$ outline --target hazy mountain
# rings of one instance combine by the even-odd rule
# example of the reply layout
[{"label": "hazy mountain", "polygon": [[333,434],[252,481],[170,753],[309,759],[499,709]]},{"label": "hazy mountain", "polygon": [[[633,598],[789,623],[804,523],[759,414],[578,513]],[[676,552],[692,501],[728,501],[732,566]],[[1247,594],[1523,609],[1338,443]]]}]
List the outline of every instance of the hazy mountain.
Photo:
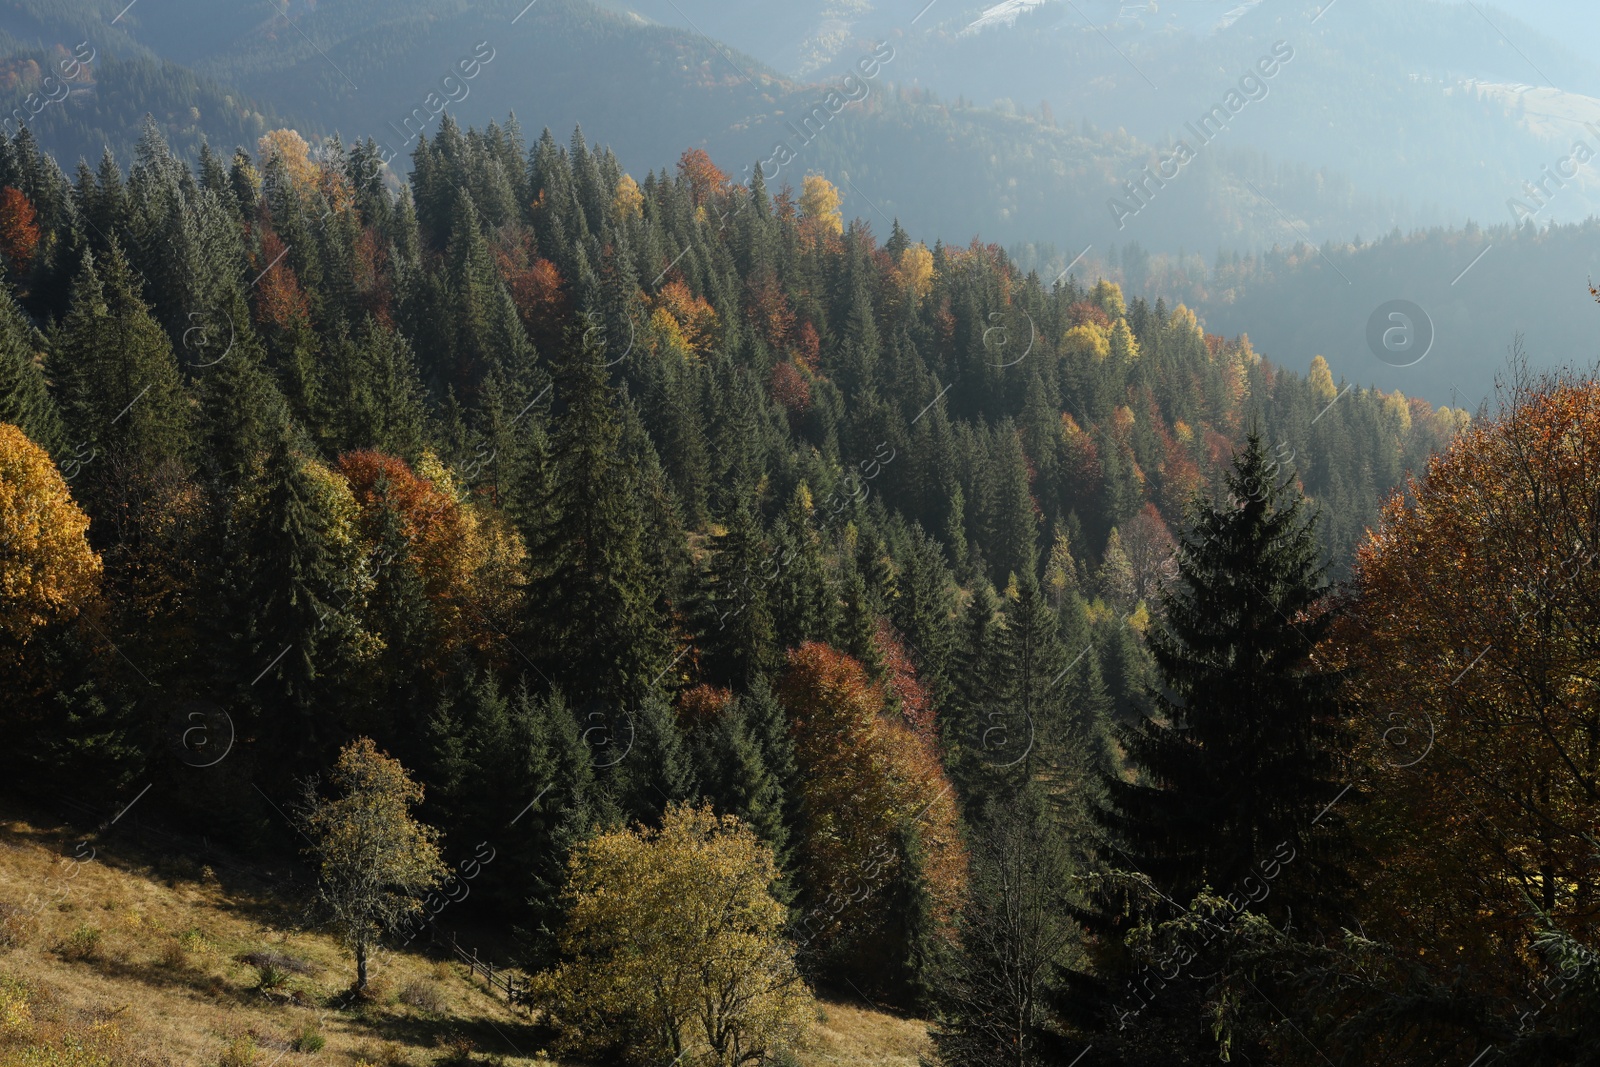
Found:
[{"label": "hazy mountain", "polygon": [[[1528,21],[1465,3],[1400,2],[1111,4],[1097,1],[890,5],[859,0],[737,6],[717,0],[537,0],[343,0],[219,8],[196,0],[20,0],[0,12],[0,32],[16,70],[13,107],[37,90],[28,61],[46,72],[85,43],[97,57],[64,102],[45,107],[28,122],[43,144],[66,160],[131,149],[142,114],[151,112],[173,145],[192,155],[204,135],[228,151],[286,123],[311,136],[374,137],[400,173],[419,136],[447,109],[465,126],[518,115],[533,134],[546,125],[563,137],[578,124],[638,175],[670,166],[687,147],[702,147],[742,181],[758,160],[773,187],[818,170],[838,184],[847,211],[886,235],[893,219],[960,245],[976,236],[1029,251],[1047,281],[1064,271],[1112,270],[1113,245],[1171,258],[1263,253],[1308,242],[1338,247],[1421,226],[1581,220],[1600,200],[1595,165],[1561,169],[1576,140],[1600,147],[1600,71],[1539,31],[1559,11],[1529,8]],[[1539,301],[1574,282],[1553,259],[1533,257],[1478,298],[1484,326],[1463,331],[1451,375],[1370,365],[1371,378],[1445,401],[1452,380],[1479,396],[1524,314],[1535,356],[1564,356],[1588,327],[1588,308]],[[1167,290],[1207,312],[1214,330],[1245,329],[1294,364],[1308,347],[1358,360],[1368,307],[1350,307],[1327,337],[1310,327],[1344,298],[1284,323],[1263,306],[1248,323],[1234,313],[1268,290],[1262,273],[1224,285],[1228,298],[1185,282]],[[1490,255],[1473,270],[1491,281],[1510,257]],[[1355,271],[1393,255],[1382,246],[1355,256]],[[1429,305],[1447,308],[1466,281]],[[1514,288],[1528,295],[1513,306],[1501,298]]]}]

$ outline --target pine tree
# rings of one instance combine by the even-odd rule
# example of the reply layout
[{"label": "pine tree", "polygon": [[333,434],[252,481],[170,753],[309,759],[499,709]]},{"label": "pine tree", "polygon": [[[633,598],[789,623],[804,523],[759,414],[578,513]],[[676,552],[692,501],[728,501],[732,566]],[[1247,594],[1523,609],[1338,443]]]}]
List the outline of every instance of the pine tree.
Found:
[{"label": "pine tree", "polygon": [[[668,665],[666,630],[654,597],[656,578],[645,565],[643,526],[636,475],[621,458],[619,425],[601,364],[601,351],[586,342],[556,382],[556,395],[567,405],[554,438],[554,482],[541,508],[545,515],[530,552],[531,579],[528,604],[539,606],[527,623],[537,639],[544,670],[583,714],[592,699],[620,708],[638,708]],[[559,611],[546,610],[544,605],[562,605]]]},{"label": "pine tree", "polygon": [[1165,597],[1165,621],[1149,638],[1162,685],[1149,695],[1157,715],[1122,733],[1123,741],[1145,780],[1132,783],[1113,777],[1105,825],[1170,896],[1186,900],[1204,884],[1232,888],[1283,841],[1304,850],[1313,818],[1339,790],[1327,777],[1329,756],[1320,748],[1334,717],[1333,678],[1313,667],[1309,654],[1330,621],[1322,608],[1326,589],[1313,523],[1293,482],[1279,482],[1269,470],[1259,434],[1251,433],[1226,480],[1240,507],[1217,501],[1204,508],[1179,550],[1179,582]]},{"label": "pine tree", "polygon": [[353,547],[334,536],[324,482],[315,477],[284,431],[267,458],[243,520],[245,575],[236,609],[245,623],[238,667],[238,685],[260,703],[263,719],[260,728],[277,756],[306,760],[340,735],[338,720],[331,722],[321,706],[346,664],[358,633],[354,620],[344,610],[349,590],[355,585]]},{"label": "pine tree", "polygon": [[763,536],[757,520],[747,507],[740,507],[728,518],[725,532],[714,538],[699,609],[699,630],[708,678],[717,683],[746,682],[753,678],[769,675],[777,666],[779,657],[772,607],[775,591],[772,581],[781,561]]},{"label": "pine tree", "polygon": [[48,390],[42,367],[36,357],[35,332],[16,303],[8,285],[0,281],[0,422],[18,426],[33,441],[49,452],[58,452],[63,444],[61,419]]}]

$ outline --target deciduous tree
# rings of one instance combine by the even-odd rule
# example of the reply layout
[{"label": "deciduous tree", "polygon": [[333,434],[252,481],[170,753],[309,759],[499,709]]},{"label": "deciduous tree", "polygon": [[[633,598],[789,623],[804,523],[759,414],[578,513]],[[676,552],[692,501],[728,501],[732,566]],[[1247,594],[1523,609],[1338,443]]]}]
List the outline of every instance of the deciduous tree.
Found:
[{"label": "deciduous tree", "polygon": [[410,810],[423,801],[423,790],[397,761],[380,752],[369,738],[358,738],[343,748],[329,778],[330,792],[324,796],[315,780],[307,784],[297,822],[311,843],[308,851],[318,865],[319,897],[340,935],[356,955],[356,991],[367,990],[369,954],[381,935],[421,912],[418,895],[438,885],[445,873],[438,846],[438,831],[415,820]]},{"label": "deciduous tree", "polygon": [[795,964],[793,948],[782,936],[786,911],[771,891],[778,874],[771,850],[734,817],[716,817],[709,808],[670,807],[660,828],[617,830],[584,845],[572,856],[568,884],[568,911],[560,942],[566,962],[540,977],[552,1019],[570,1046],[593,1053],[620,1052],[633,1064],[681,1063],[701,1067],[733,1067],[764,1062],[796,1041],[810,998]]}]

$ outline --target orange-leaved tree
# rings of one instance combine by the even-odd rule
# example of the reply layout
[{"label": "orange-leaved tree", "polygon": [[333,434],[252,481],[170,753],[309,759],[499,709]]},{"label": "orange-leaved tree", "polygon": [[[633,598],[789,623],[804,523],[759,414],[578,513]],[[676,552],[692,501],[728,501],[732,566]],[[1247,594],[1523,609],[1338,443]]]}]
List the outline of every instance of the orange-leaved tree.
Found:
[{"label": "orange-leaved tree", "polygon": [[0,193],[0,253],[4,256],[8,271],[14,277],[25,277],[36,253],[41,235],[36,211],[26,195],[14,187],[6,186]]},{"label": "orange-leaved tree", "polygon": [[703,149],[691,149],[684,152],[678,163],[678,175],[689,184],[692,201],[696,209],[705,206],[713,196],[725,192],[731,184],[728,175],[717,167]]},{"label": "orange-leaved tree", "polygon": [[415,469],[398,457],[371,451],[358,451],[341,456],[338,466],[360,505],[358,524],[378,583],[394,580],[402,571],[421,587],[432,622],[427,639],[404,651],[430,664],[444,661],[452,651],[465,647],[488,648],[510,626],[521,597],[521,567],[526,554],[521,539],[502,514],[464,499],[447,470],[428,454]]},{"label": "orange-leaved tree", "polygon": [[1363,808],[1361,834],[1375,859],[1366,877],[1379,906],[1368,910],[1369,931],[1451,971],[1461,967],[1508,996],[1538,972],[1533,943],[1552,932],[1592,944],[1600,926],[1600,710],[1600,383],[1561,375],[1536,379],[1516,364],[1497,417],[1475,423],[1389,504],[1357,560],[1359,596],[1328,650],[1346,670],[1367,745],[1371,802]]},{"label": "orange-leaved tree", "polygon": [[899,951],[905,886],[924,894],[935,937],[947,934],[963,901],[967,857],[957,827],[956,799],[931,742],[903,720],[886,715],[886,692],[856,660],[822,643],[809,642],[790,652],[777,694],[790,720],[801,784],[802,831],[796,859],[806,897],[799,935],[802,946],[822,957],[879,965],[878,974],[888,972],[886,955]]}]

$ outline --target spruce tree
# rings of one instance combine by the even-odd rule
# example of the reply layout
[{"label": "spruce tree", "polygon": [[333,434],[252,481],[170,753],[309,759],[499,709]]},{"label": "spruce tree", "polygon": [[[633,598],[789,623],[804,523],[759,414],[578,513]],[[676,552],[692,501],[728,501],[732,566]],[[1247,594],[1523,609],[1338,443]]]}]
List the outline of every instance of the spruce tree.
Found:
[{"label": "spruce tree", "polygon": [[909,645],[917,667],[919,680],[927,688],[937,707],[943,708],[949,699],[952,684],[950,676],[955,629],[955,592],[953,580],[939,544],[924,534],[920,526],[913,526],[903,571],[897,583],[900,594],[893,606],[894,623]]},{"label": "spruce tree", "polygon": [[555,394],[565,408],[555,436],[553,485],[541,505],[542,521],[530,547],[529,630],[537,638],[542,670],[585,715],[597,699],[613,710],[638,708],[669,665],[665,620],[660,616],[654,593],[658,581],[645,564],[644,525],[636,474],[621,458],[619,424],[598,349],[586,341],[557,379]]},{"label": "spruce tree", "polygon": [[771,586],[778,647],[784,650],[795,648],[809,640],[831,641],[834,629],[835,603],[827,582],[826,567],[819,538],[812,526],[812,500],[808,489],[803,483],[796,488],[774,535],[778,572]]},{"label": "spruce tree", "polygon": [[991,567],[991,578],[997,587],[1008,583],[1012,576],[1032,578],[1037,574],[1037,543],[1039,519],[1030,487],[1029,474],[1020,436],[1008,421],[995,434],[993,464],[990,473],[996,508],[991,521],[991,535],[985,548]]},{"label": "spruce tree", "polygon": [[229,336],[216,339],[225,344],[204,367],[198,368],[199,419],[198,436],[202,444],[201,467],[214,481],[230,487],[241,484],[260,473],[261,465],[289,422],[288,405],[267,369],[265,353],[251,324],[249,310],[243,298],[235,294],[226,312],[231,324]]},{"label": "spruce tree", "polygon": [[332,537],[324,494],[285,429],[267,457],[244,516],[244,576],[236,609],[244,624],[237,674],[239,687],[260,703],[263,719],[260,728],[275,756],[306,760],[340,738],[339,722],[331,721],[322,706],[344,666],[357,627],[345,609],[345,592],[352,584],[350,549]]},{"label": "spruce tree", "polygon": [[772,848],[782,864],[786,856],[788,829],[785,819],[785,795],[782,783],[767,765],[760,739],[751,733],[746,702],[736,698],[727,701],[712,721],[698,729],[694,745],[698,778],[705,795],[711,799],[718,812],[738,816]]},{"label": "spruce tree", "polygon": [[[1060,684],[1070,663],[1060,641],[1056,621],[1031,575],[1008,588],[1003,605],[1004,626],[1000,642],[1002,670],[999,685],[999,707],[1008,728],[1027,733],[1032,742],[1024,752],[1014,754],[1017,761],[1009,777],[1026,781],[1045,756],[1044,749],[1060,750],[1070,736]],[[1001,767],[1012,761],[998,760]]]},{"label": "spruce tree", "polygon": [[1311,833],[1311,821],[1340,790],[1328,777],[1329,757],[1323,747],[1335,717],[1334,678],[1315,667],[1310,654],[1331,621],[1324,609],[1326,586],[1314,533],[1315,521],[1294,483],[1275,478],[1258,434],[1251,433],[1227,477],[1227,488],[1240,507],[1222,499],[1203,506],[1179,550],[1179,581],[1165,593],[1165,620],[1148,638],[1162,684],[1149,694],[1154,714],[1120,735],[1143,780],[1110,779],[1106,827],[1170,896],[1186,900],[1204,884],[1231,889],[1283,840],[1303,851]]},{"label": "spruce tree", "polygon": [[779,664],[772,604],[776,591],[771,580],[780,561],[763,535],[755,515],[742,505],[728,518],[725,532],[714,537],[698,611],[700,642],[709,679],[719,683],[747,683],[750,679],[770,674]]},{"label": "spruce tree", "polygon": [[104,510],[112,501],[136,496],[164,463],[184,464],[189,452],[189,407],[168,339],[140,297],[137,282],[115,244],[101,265],[87,252],[73,288],[69,311],[52,332],[49,369],[59,391],[69,448],[83,454],[85,499]]},{"label": "spruce tree", "polygon": [[[554,928],[566,854],[595,826],[597,813],[593,767],[571,714],[558,696],[536,696],[520,683],[506,696],[490,675],[468,675],[441,700],[427,731],[432,751],[429,799],[451,827],[455,851],[471,856],[482,841],[492,850],[494,868],[471,888],[508,912],[533,904],[533,929]],[[535,947],[550,948],[535,936]]]},{"label": "spruce tree", "polygon": [[61,419],[48,390],[42,366],[36,358],[35,332],[14,299],[9,286],[0,281],[0,422],[16,425],[34,442],[50,452],[58,453],[63,444]]},{"label": "spruce tree", "polygon": [[1003,692],[1000,680],[1004,663],[1003,636],[997,614],[998,604],[991,588],[980,577],[959,623],[952,673],[953,685],[945,732],[946,762],[968,817],[982,811],[994,786],[991,768],[997,763],[1012,763],[1030,753],[1037,725],[1006,714],[1000,704]]},{"label": "spruce tree", "polygon": [[655,825],[668,804],[693,800],[699,793],[694,757],[679,725],[674,709],[661,697],[652,694],[627,719],[627,724],[614,740],[628,746],[625,752],[606,752],[596,756],[604,764],[615,758],[616,763],[607,768],[614,795],[629,820]]}]

